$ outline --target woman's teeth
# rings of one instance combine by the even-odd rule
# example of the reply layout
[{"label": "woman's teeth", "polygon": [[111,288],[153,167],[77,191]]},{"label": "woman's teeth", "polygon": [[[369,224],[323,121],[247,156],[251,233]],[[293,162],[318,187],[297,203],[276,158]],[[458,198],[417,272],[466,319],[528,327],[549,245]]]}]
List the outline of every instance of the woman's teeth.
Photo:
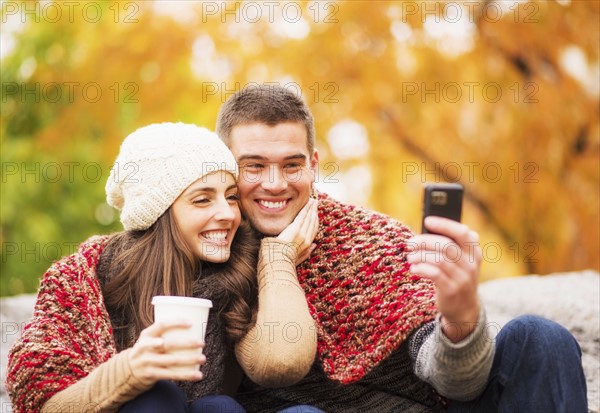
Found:
[{"label": "woman's teeth", "polygon": [[203,237],[204,237],[210,240],[217,241],[222,241],[226,240],[228,232],[229,231],[223,230],[219,230],[221,231],[214,231],[204,232],[202,233]]}]

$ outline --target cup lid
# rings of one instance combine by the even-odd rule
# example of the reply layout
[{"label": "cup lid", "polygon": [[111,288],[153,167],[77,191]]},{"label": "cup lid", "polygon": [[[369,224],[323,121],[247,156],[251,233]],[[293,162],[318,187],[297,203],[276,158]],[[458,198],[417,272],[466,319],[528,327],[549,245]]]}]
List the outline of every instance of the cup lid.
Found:
[{"label": "cup lid", "polygon": [[169,304],[190,305],[206,307],[212,308],[212,301],[207,299],[191,297],[175,296],[154,296],[152,299],[152,305],[161,304]]}]

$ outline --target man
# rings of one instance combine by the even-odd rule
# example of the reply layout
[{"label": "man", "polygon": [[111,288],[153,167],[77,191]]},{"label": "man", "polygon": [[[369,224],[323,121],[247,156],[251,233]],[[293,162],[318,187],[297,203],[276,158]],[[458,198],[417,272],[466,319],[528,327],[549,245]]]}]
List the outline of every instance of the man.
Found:
[{"label": "man", "polygon": [[[297,273],[317,328],[317,357],[308,375],[295,385],[278,388],[266,388],[245,380],[237,397],[250,412],[273,412],[294,404],[312,405],[328,412],[377,412],[482,411],[554,411],[587,412],[586,385],[581,365],[581,354],[575,339],[563,328],[552,322],[531,316],[518,318],[506,326],[495,340],[488,331],[485,312],[477,296],[477,282],[482,255],[478,243],[478,235],[463,224],[437,217],[429,217],[424,223],[433,234],[414,236],[404,225],[380,214],[336,201],[324,194],[319,194],[319,230],[311,256],[297,267]],[[240,167],[239,195],[243,213],[255,229],[265,235],[277,235],[289,224],[313,194],[318,160],[313,119],[309,109],[299,96],[281,87],[261,86],[244,89],[227,101],[220,110],[217,122],[217,132],[233,152]]]}]

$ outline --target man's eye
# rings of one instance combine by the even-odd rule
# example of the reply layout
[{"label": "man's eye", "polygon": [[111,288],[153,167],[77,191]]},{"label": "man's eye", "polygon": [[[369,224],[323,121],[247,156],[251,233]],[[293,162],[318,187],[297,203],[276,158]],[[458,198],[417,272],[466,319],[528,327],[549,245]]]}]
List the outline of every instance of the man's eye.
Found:
[{"label": "man's eye", "polygon": [[255,163],[245,165],[241,168],[242,170],[242,174],[249,175],[253,175],[262,173],[262,172],[265,167],[263,164]]},{"label": "man's eye", "polygon": [[285,169],[298,169],[303,167],[304,165],[300,163],[290,163],[285,165]]}]

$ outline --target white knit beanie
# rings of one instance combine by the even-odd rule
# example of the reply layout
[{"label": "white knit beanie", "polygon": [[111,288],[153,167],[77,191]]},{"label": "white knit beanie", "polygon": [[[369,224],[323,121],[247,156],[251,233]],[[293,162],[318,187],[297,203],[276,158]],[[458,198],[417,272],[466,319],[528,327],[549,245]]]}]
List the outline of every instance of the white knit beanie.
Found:
[{"label": "white knit beanie", "polygon": [[149,228],[170,206],[189,185],[208,173],[222,170],[230,172],[237,178],[237,165],[233,155],[216,134],[204,128],[189,124],[177,123],[161,123],[143,127],[128,135],[121,145],[119,154],[111,171],[106,187],[107,203],[121,212],[121,222],[126,230],[143,230]]}]

